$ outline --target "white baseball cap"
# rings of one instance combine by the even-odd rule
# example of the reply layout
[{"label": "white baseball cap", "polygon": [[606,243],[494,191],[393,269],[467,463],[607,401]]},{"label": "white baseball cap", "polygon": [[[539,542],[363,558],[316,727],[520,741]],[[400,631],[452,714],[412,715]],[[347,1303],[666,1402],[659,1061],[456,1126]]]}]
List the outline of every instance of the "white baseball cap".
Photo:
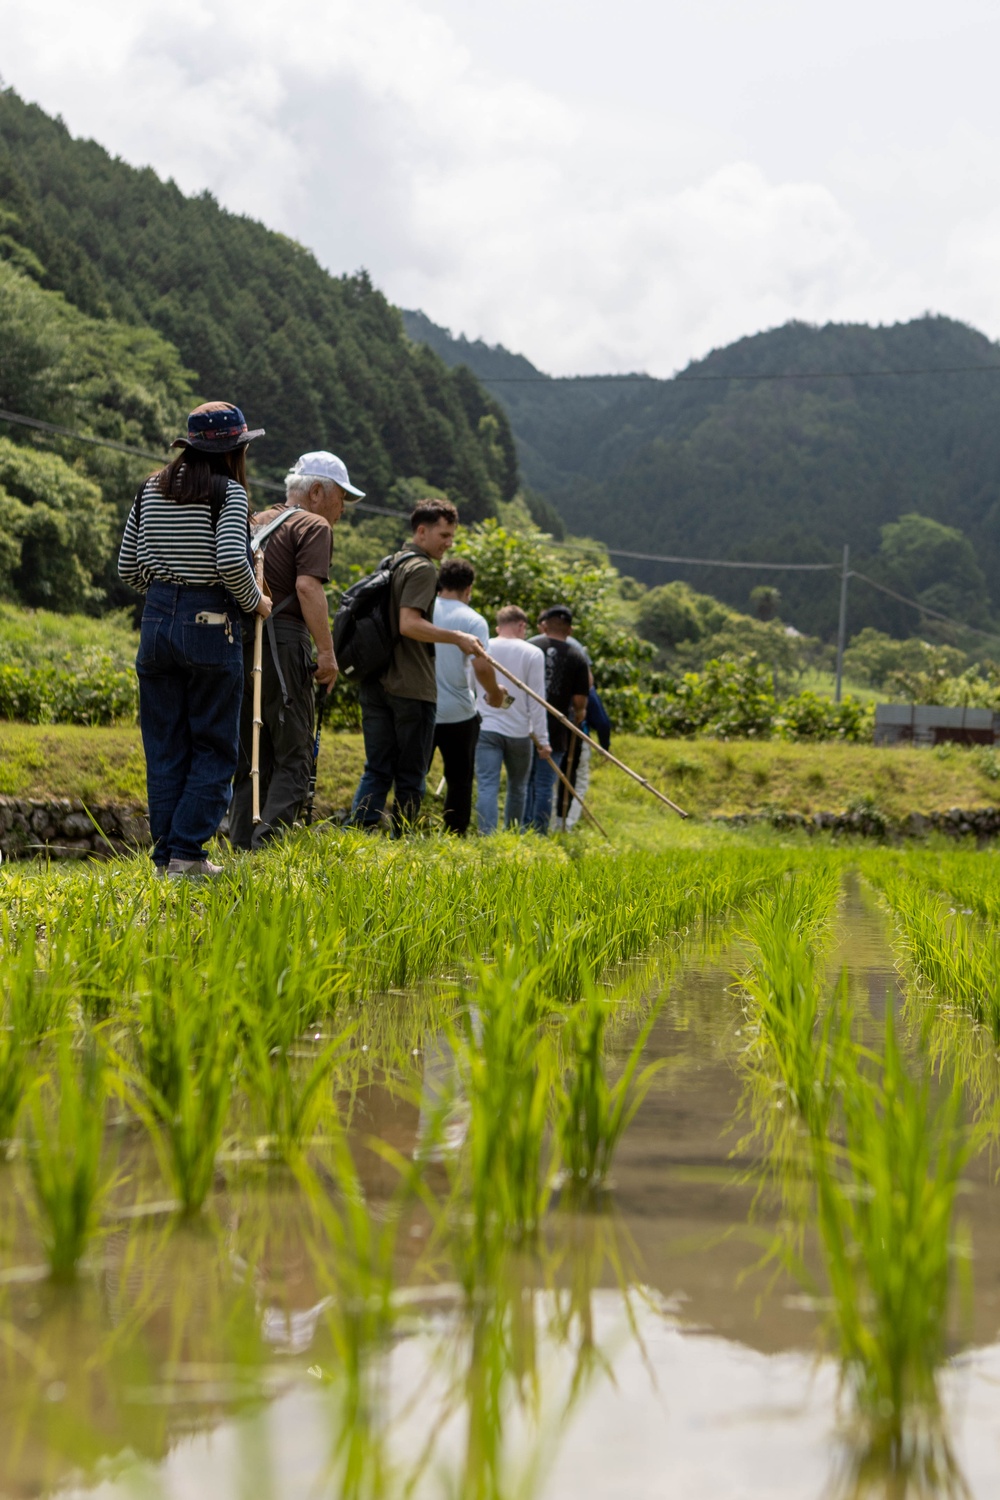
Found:
[{"label": "white baseball cap", "polygon": [[347,467],[341,459],[332,453],[323,450],[304,454],[298,458],[290,472],[295,475],[336,482],[346,493],[345,504],[356,504],[366,493],[350,484]]}]

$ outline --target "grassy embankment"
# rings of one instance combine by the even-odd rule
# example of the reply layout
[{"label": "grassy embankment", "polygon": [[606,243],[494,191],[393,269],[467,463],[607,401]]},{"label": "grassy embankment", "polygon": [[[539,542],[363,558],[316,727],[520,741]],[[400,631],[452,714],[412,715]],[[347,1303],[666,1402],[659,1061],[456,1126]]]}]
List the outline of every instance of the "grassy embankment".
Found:
[{"label": "grassy embankment", "polygon": [[[775,742],[662,741],[618,735],[612,750],[697,818],[770,809],[794,812],[842,811],[868,797],[892,821],[911,813],[987,805],[1000,801],[999,762],[992,752],[946,747],[937,750],[887,749],[841,744],[791,744]],[[137,729],[40,726],[0,723],[0,794],[24,797],[76,796],[93,803],[144,800],[144,763]],[[606,763],[596,761],[591,794],[594,809],[611,831],[641,841],[660,832],[667,815],[644,790]],[[360,734],[327,734],[323,738],[316,805],[322,814],[347,806],[360,773],[363,757]],[[440,763],[436,760],[428,782],[433,789],[440,778]]]}]

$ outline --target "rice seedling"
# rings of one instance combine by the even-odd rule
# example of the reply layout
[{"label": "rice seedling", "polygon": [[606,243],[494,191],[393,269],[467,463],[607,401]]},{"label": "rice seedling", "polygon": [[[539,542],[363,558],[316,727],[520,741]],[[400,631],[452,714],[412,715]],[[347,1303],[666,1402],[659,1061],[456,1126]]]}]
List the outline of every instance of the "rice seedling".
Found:
[{"label": "rice seedling", "polygon": [[335,928],[314,932],[310,914],[298,904],[280,912],[278,925],[253,935],[252,947],[241,933],[241,952],[232,959],[233,1009],[243,1082],[262,1120],[263,1136],[260,1145],[288,1161],[313,1134],[326,1099],[325,1090],[337,1061],[344,1058],[352,1028],[349,1024],[330,1039],[325,1027],[350,979],[340,957],[344,934]]},{"label": "rice seedling", "polygon": [[797,876],[751,905],[745,935],[750,945],[750,962],[740,981],[745,993],[748,1041],[741,1061],[750,1086],[751,1111],[757,1129],[770,1136],[776,1158],[778,1139],[785,1137],[785,1148],[795,1150],[795,1133],[800,1128],[815,1137],[825,1136],[837,1074],[831,1028],[835,1010],[823,1006],[822,952],[829,937],[830,921],[839,893],[839,871],[823,870],[807,880]]},{"label": "rice seedling", "polygon": [[846,1074],[841,1106],[842,1141],[817,1136],[812,1140],[818,1228],[833,1301],[832,1323],[839,1350],[844,1383],[861,1430],[856,1466],[858,1474],[877,1472],[925,1486],[947,1477],[953,1469],[941,1412],[937,1375],[946,1356],[955,1282],[969,1283],[968,1244],[954,1226],[955,1197],[973,1143],[962,1119],[962,1091],[956,1080],[935,1099],[928,1078],[911,1080],[898,1047],[890,1008],[887,1012],[882,1055]]},{"label": "rice seedling", "polygon": [[957,910],[942,897],[906,878],[883,872],[879,883],[897,924],[898,940],[913,980],[940,999],[965,1010],[972,1019],[987,1028],[995,1044],[1000,1042],[1000,933],[965,912]]},{"label": "rice seedling", "polygon": [[548,1128],[556,1072],[548,964],[532,964],[514,950],[494,970],[480,969],[477,985],[448,1033],[455,1057],[457,1082],[466,1113],[465,1141],[457,1159],[450,1161],[458,1212],[467,1216],[472,1230],[462,1278],[470,1293],[494,1239],[530,1240],[536,1234],[551,1196],[556,1154]]},{"label": "rice seedling", "polygon": [[164,956],[151,965],[148,990],[140,997],[140,1018],[136,1041],[136,1064],[117,1054],[118,1084],[133,1111],[147,1127],[163,1173],[171,1185],[185,1215],[199,1213],[212,1187],[232,1089],[236,1047],[230,1007],[222,998],[221,975],[209,974],[208,979]]},{"label": "rice seedling", "polygon": [[53,1281],[73,1281],[80,1261],[96,1229],[100,1205],[111,1184],[102,1167],[106,1100],[105,1062],[93,1037],[86,1038],[78,1060],[67,1035],[60,1036],[54,1075],[41,1079],[31,1101],[28,1158],[34,1205],[47,1260]]},{"label": "rice seedling", "polygon": [[587,978],[582,999],[570,1009],[560,1037],[564,1062],[555,1104],[555,1125],[562,1168],[563,1196],[569,1204],[594,1195],[606,1182],[621,1138],[640,1107],[657,1072],[665,1065],[665,1059],[655,1060],[639,1071],[646,1045],[661,1008],[663,997],[650,1009],[615,1083],[608,1082],[605,1048],[606,1029],[614,1001]]}]

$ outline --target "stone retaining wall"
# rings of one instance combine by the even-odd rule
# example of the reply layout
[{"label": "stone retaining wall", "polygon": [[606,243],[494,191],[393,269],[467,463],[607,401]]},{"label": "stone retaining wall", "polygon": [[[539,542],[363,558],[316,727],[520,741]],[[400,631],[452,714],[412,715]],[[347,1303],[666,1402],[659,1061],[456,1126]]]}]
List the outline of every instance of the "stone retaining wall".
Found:
[{"label": "stone retaining wall", "polygon": [[56,858],[80,858],[132,853],[138,847],[147,847],[150,842],[147,812],[141,805],[94,805],[87,810],[81,801],[68,799],[35,800],[0,797],[0,852],[5,860],[41,856]]},{"label": "stone retaining wall", "polygon": [[988,806],[979,808],[954,808],[939,812],[925,813],[914,812],[897,821],[889,818],[877,808],[861,808],[839,813],[821,812],[812,815],[776,810],[716,816],[711,820],[733,826],[764,824],[778,828],[799,828],[811,833],[826,832],[882,839],[920,838],[936,832],[954,838],[973,837],[985,841],[1000,836],[1000,807]]},{"label": "stone retaining wall", "polygon": [[[108,804],[91,806],[88,811],[80,801],[68,799],[35,800],[0,797],[0,855],[6,860],[41,856],[73,859],[131,853],[150,844],[147,812],[140,804]],[[934,831],[954,838],[975,837],[981,841],[1000,837],[1000,805],[967,809],[956,808],[927,814],[912,813],[897,823],[874,807],[841,812],[820,812],[812,815],[773,810],[714,816],[711,821],[737,827],[767,825],[781,829],[802,829],[810,833],[844,834],[880,839],[921,838]]]}]

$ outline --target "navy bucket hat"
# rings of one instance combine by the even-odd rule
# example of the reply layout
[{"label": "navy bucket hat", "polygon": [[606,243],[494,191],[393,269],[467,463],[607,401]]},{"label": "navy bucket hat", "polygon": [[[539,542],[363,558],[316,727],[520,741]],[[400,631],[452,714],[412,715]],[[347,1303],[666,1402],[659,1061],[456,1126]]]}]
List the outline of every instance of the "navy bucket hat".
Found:
[{"label": "navy bucket hat", "polygon": [[243,412],[233,404],[222,402],[209,402],[198,407],[189,414],[186,437],[175,439],[171,447],[190,448],[206,452],[225,452],[234,450],[249,443],[253,439],[264,435],[264,429],[249,430]]}]

